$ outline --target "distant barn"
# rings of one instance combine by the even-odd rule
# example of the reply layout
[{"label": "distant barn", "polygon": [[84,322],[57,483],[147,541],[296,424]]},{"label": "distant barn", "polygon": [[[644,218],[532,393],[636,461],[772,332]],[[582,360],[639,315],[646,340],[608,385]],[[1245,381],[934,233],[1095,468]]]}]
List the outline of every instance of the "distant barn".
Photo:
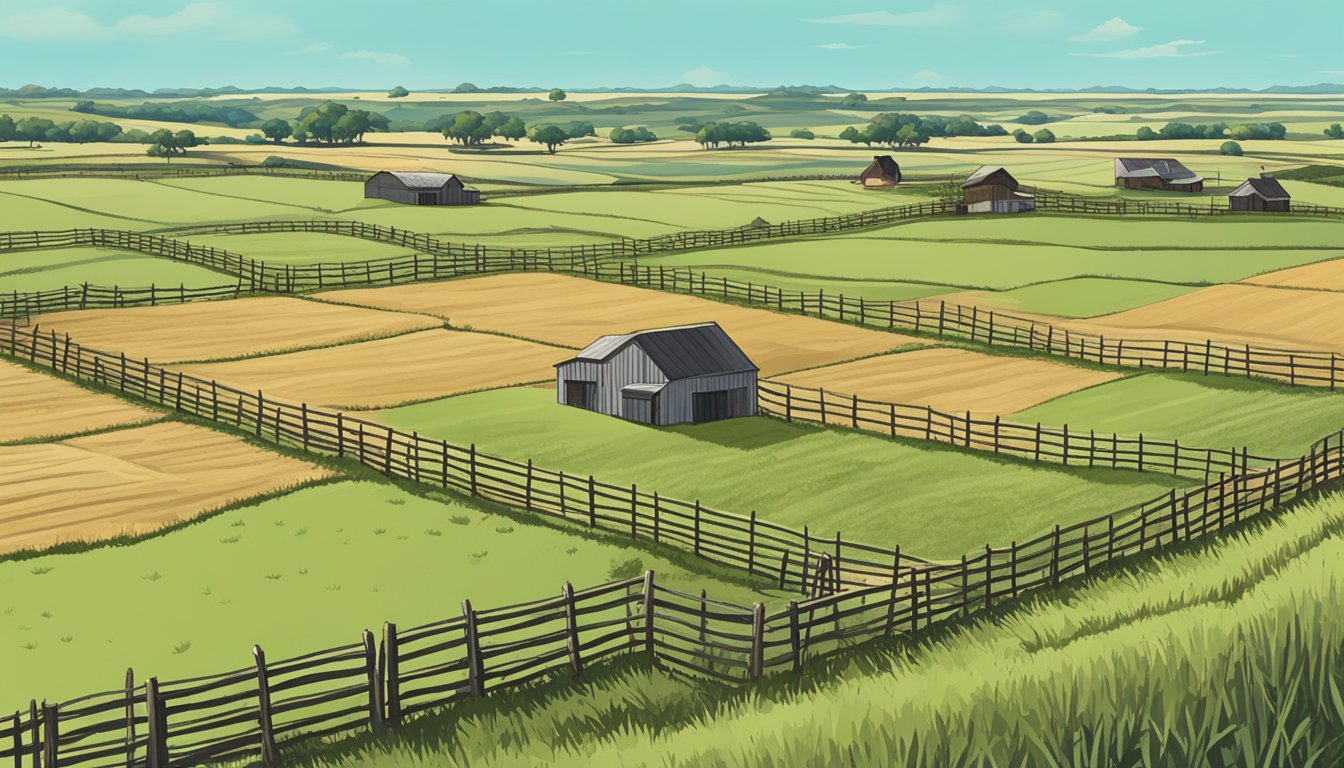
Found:
[{"label": "distant barn", "polygon": [[1263,174],[1262,176],[1249,178],[1229,194],[1229,209],[1235,211],[1284,212],[1290,211],[1290,195],[1278,180]]},{"label": "distant barn", "polygon": [[365,199],[382,199],[409,205],[471,205],[480,203],[480,194],[478,190],[466,188],[462,181],[453,174],[425,172],[398,172],[380,171],[365,181]]},{"label": "distant barn", "polygon": [[1175,159],[1139,158],[1115,158],[1114,165],[1116,186],[1134,189],[1149,189],[1195,193],[1202,192],[1204,179]]},{"label": "distant barn", "polygon": [[962,185],[965,206],[969,213],[1014,213],[1034,210],[1034,200],[1032,196],[1019,192],[1020,184],[1006,169],[1000,166],[982,166],[970,175]]},{"label": "distant barn", "polygon": [[901,182],[902,178],[899,166],[895,160],[889,155],[874,156],[872,161],[859,176],[859,180],[862,185],[869,188],[893,186]]},{"label": "distant barn", "polygon": [[757,367],[715,322],[600,337],[569,360],[557,364],[557,398],[560,403],[647,424],[662,425],[697,423],[756,414]]}]

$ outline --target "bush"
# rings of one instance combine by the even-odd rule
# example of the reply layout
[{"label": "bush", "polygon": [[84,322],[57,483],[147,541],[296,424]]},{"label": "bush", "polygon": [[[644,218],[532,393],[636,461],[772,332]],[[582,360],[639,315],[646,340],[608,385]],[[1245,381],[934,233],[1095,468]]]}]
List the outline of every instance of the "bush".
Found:
[{"label": "bush", "polygon": [[402,98],[409,95],[409,91],[404,87],[399,85],[391,89],[387,94],[389,98]]},{"label": "bush", "polygon": [[1033,134],[1033,139],[1035,143],[1054,143],[1056,138],[1052,131],[1048,129],[1041,129]]},{"label": "bush", "polygon": [[1012,135],[1018,143],[1028,144],[1034,141],[1033,136],[1024,130],[1019,128],[1014,131]]},{"label": "bush", "polygon": [[1018,118],[1015,122],[1028,125],[1039,125],[1044,124],[1050,121],[1049,116],[1040,111],[1032,110]]},{"label": "bush", "polygon": [[844,96],[841,100],[841,105],[845,107],[856,107],[864,105],[868,102],[867,96],[862,93],[855,92]]},{"label": "bush", "polygon": [[1221,155],[1240,156],[1244,155],[1241,145],[1234,141],[1227,141],[1220,146],[1219,150]]},{"label": "bush", "polygon": [[644,573],[644,566],[640,558],[636,557],[626,560],[622,560],[618,559],[612,560],[608,574],[609,580],[613,581],[630,579],[639,576]]},{"label": "bush", "polygon": [[1344,138],[1344,127],[1342,127],[1340,123],[1334,123],[1322,132],[1328,137],[1336,139]]},{"label": "bush", "polygon": [[790,138],[807,140],[811,140],[815,139],[815,134],[811,131],[807,129],[796,129],[790,132]]},{"label": "bush", "polygon": [[612,130],[610,134],[610,139],[613,143],[622,144],[628,144],[649,142],[657,140],[657,136],[651,131],[644,127],[637,127],[632,129],[628,128],[617,128]]}]

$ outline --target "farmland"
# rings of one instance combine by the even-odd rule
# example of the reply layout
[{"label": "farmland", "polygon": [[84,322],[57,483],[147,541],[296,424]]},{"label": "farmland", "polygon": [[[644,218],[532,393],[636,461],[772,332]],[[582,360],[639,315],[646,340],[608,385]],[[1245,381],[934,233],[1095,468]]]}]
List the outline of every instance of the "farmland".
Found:
[{"label": "farmland", "polygon": [[[867,106],[841,105],[842,93],[571,93],[414,93],[401,101],[373,91],[331,94],[331,101],[387,115],[393,127],[348,144],[212,142],[159,161],[133,143],[0,142],[0,232],[99,228],[149,233],[266,263],[266,281],[116,246],[31,247],[31,238],[0,254],[0,298],[13,297],[0,331],[0,366],[0,650],[13,707],[114,690],[119,718],[125,669],[169,681],[246,669],[239,729],[263,723],[249,645],[261,644],[282,678],[303,665],[281,660],[343,647],[359,729],[401,713],[388,695],[441,688],[448,713],[396,725],[388,740],[317,749],[310,766],[849,762],[884,754],[918,765],[955,764],[954,753],[1062,762],[1077,738],[1116,754],[1143,742],[1159,755],[1207,743],[1230,766],[1245,749],[1266,765],[1344,754],[1324,727],[1301,727],[1307,747],[1272,746],[1241,725],[1259,716],[1332,723],[1325,666],[1338,655],[1333,532],[1344,508],[1333,488],[1268,520],[1260,512],[1337,473],[1337,442],[1316,442],[1344,425],[1334,380],[1344,286],[1340,213],[1305,208],[1344,205],[1330,168],[1344,168],[1344,141],[1323,137],[1344,103],[1331,94],[870,93]],[[715,321],[758,368],[763,384],[803,392],[766,414],[671,426],[637,423],[558,403],[555,365],[604,335]],[[1310,350],[1311,388],[1265,380],[1230,357],[1202,375],[1126,367],[1078,341],[1078,333],[1157,340],[1144,363],[1167,362],[1165,340]],[[1089,216],[1058,208],[1013,216],[952,215],[963,177],[981,164],[1004,164],[1028,188],[1133,207]],[[897,323],[897,307],[855,316],[761,299],[781,291],[911,303],[1032,324],[1032,344]],[[886,111],[1052,130],[1056,142],[1025,144],[1009,135],[939,137],[895,150],[838,138]],[[528,140],[455,145],[423,124],[463,109],[508,111],[529,125],[591,120],[595,131],[548,152]],[[871,609],[888,599],[890,640],[788,665],[790,648],[830,631],[808,605],[835,589]],[[454,172],[484,195],[480,206],[416,206],[366,199],[358,177],[379,170]],[[1113,157],[1176,157],[1207,179],[1201,194],[1116,188]],[[1170,121],[1284,124],[1284,140],[1241,140],[1242,155],[1220,154],[1218,139],[1133,139]],[[1262,172],[1281,175],[1301,215],[1219,215],[1233,186]],[[654,617],[690,643],[689,679],[634,659],[600,663],[586,654],[603,641],[635,653],[662,648]],[[380,273],[281,288],[290,267],[413,258],[414,273]],[[288,121],[328,95],[265,93],[191,99]],[[682,125],[708,120],[756,120],[775,137],[752,146],[704,149]],[[83,285],[158,288],[146,305],[76,309]],[[243,139],[261,128],[102,117],[129,126]],[[69,120],[74,99],[13,97],[0,112]],[[274,687],[281,719],[306,717],[313,675]],[[905,176],[890,190],[853,183],[873,155],[890,153]],[[776,225],[921,204],[917,217],[794,227]],[[379,225],[347,235],[225,225],[307,221]],[[627,579],[609,605],[589,609],[560,593]],[[1200,720],[1178,717],[1215,682],[1233,690]],[[1036,454],[997,448],[1000,423],[1035,435]],[[632,267],[680,269],[681,281],[625,283]],[[653,129],[659,140],[625,146],[606,138],[625,126]],[[29,306],[22,293],[65,289],[76,302]],[[926,430],[896,425],[897,406],[928,415]],[[1303,689],[1262,673],[1271,665],[1292,667]],[[437,621],[432,657],[411,627]],[[169,694],[169,730],[194,716]],[[507,638],[500,624],[546,639],[536,647]],[[860,400],[874,401],[885,421],[860,423]],[[1172,202],[1193,206],[1181,215],[1133,211]],[[765,678],[743,693],[708,680]],[[102,108],[137,108],[144,99],[96,98]],[[536,673],[541,687],[509,692],[510,682]],[[1019,564],[1024,586],[1059,590],[1018,600]],[[1116,529],[1121,543],[1134,558],[1111,566]],[[575,270],[548,274],[549,249]],[[211,301],[188,301],[190,288],[217,287]],[[832,410],[805,411],[816,389]],[[708,274],[688,296],[688,269]],[[67,334],[83,352],[55,354]],[[753,285],[745,297],[717,277]],[[1011,588],[989,581],[1007,566]]]}]

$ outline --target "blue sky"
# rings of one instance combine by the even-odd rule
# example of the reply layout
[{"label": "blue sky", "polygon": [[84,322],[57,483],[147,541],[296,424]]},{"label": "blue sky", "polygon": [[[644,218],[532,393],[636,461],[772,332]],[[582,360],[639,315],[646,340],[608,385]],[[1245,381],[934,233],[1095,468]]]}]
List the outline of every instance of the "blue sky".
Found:
[{"label": "blue sky", "polygon": [[368,0],[358,3],[299,0],[0,0],[0,88],[33,83],[77,87],[321,86],[439,88],[470,80],[480,85],[611,86],[827,84],[858,88],[939,86],[1065,88],[1107,85],[1166,88],[1247,87],[1344,81],[1344,58],[1337,53],[1344,22],[1344,0],[1132,0],[1122,3],[1087,0],[813,0],[809,2],[745,0]]}]

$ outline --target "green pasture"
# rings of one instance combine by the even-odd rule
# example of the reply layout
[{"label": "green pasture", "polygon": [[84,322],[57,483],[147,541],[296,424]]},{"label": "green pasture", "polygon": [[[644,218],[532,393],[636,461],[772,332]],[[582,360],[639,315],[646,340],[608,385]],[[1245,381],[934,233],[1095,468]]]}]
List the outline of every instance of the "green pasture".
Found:
[{"label": "green pasture", "polygon": [[70,217],[64,222],[37,222],[11,219],[7,212],[1,222],[6,229],[56,229],[93,226],[83,217],[89,213],[103,217],[137,220],[155,226],[264,218],[312,218],[312,210],[301,206],[259,201],[241,197],[228,197],[172,187],[156,183],[129,179],[88,178],[0,180],[0,195],[9,193],[53,201],[68,207]]},{"label": "green pasture", "polygon": [[310,209],[304,217],[312,217],[314,212],[323,214],[340,212],[359,207],[393,204],[377,201],[365,201],[362,183],[272,176],[220,176],[197,178],[169,178],[153,181],[158,184],[191,192],[231,199],[251,200]]},{"label": "green pasture", "polygon": [[1305,454],[1314,441],[1344,427],[1344,400],[1337,394],[1315,389],[1293,389],[1225,377],[1150,373],[1121,379],[1071,393],[1011,416],[1012,420],[1056,425],[1069,424],[1096,430],[1168,440],[1177,439],[1190,446],[1248,449],[1250,453],[1268,457],[1291,458]]},{"label": "green pasture", "polygon": [[357,641],[362,628],[379,629],[385,620],[409,627],[459,615],[460,600],[468,598],[481,608],[497,607],[558,594],[566,579],[580,588],[609,580],[613,564],[639,559],[638,569],[655,568],[661,584],[688,591],[708,587],[718,598],[749,602],[763,598],[747,588],[644,552],[516,516],[413,495],[384,484],[348,481],[312,487],[221,514],[164,535],[125,545],[0,562],[0,643],[8,663],[4,689],[11,704],[33,697],[57,700],[122,686],[126,667],[135,668],[138,677],[181,678],[228,671],[250,664],[250,644],[260,643],[274,660]]},{"label": "green pasture", "polygon": [[415,250],[398,245],[343,235],[302,232],[280,232],[274,233],[223,235],[201,234],[187,234],[181,238],[195,245],[224,249],[251,258],[278,264],[301,264],[342,262],[388,258],[411,255]]},{"label": "green pasture", "polygon": [[642,489],[744,515],[756,510],[765,519],[827,536],[839,531],[848,539],[884,546],[901,545],[905,551],[925,557],[955,557],[966,551],[1036,535],[1056,524],[1085,519],[1153,498],[1185,482],[1161,475],[1036,465],[947,448],[892,441],[876,435],[757,417],[697,425],[657,428],[559,405],[550,389],[514,388],[483,392],[382,411],[377,418],[398,428],[461,443],[475,442],[482,451],[519,460],[530,458],[542,466],[619,485],[635,483]]},{"label": "green pasture", "polygon": [[91,247],[66,248],[0,253],[0,293],[15,291],[46,291],[79,286],[83,283],[102,286],[145,287],[152,285],[167,287],[205,287],[235,284],[236,278],[195,265],[138,253]]},{"label": "green pasture", "polygon": [[1167,300],[1198,289],[1199,287],[1151,281],[1085,277],[1039,283],[999,292],[979,291],[960,293],[953,297],[957,303],[991,307],[1012,312],[1036,313],[1067,317],[1090,317],[1114,313]]},{"label": "green pasture", "polygon": [[562,672],[541,688],[460,703],[378,740],[363,734],[349,745],[294,747],[293,764],[315,768],[550,765],[705,765],[728,766],[852,764],[897,764],[914,768],[984,765],[1066,765],[1183,768],[1193,765],[1334,765],[1344,759],[1338,671],[1344,663],[1344,603],[1339,595],[1344,542],[1335,533],[1344,522],[1344,497],[1333,495],[1222,539],[1132,563],[1123,569],[917,640],[870,644],[813,664],[802,678],[783,672],[746,691],[697,682],[653,668],[639,658],[587,671],[581,683]]}]

